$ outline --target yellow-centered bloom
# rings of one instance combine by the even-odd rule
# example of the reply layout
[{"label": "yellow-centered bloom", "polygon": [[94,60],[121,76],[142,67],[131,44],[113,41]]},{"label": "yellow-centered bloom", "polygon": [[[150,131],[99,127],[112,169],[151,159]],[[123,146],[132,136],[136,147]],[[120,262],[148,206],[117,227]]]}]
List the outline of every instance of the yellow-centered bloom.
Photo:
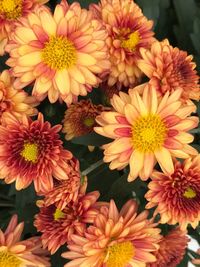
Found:
[{"label": "yellow-centered bloom", "polygon": [[153,36],[154,34],[152,30],[153,22],[146,18],[137,4],[129,0],[100,0],[98,4],[91,4],[90,9],[98,20],[102,21],[106,28],[108,35],[106,42],[109,50],[111,65],[110,70],[101,75],[106,78],[108,86],[112,87],[114,84],[119,90],[123,87],[133,87],[141,80],[142,72],[138,67],[137,61],[141,59],[140,48],[150,48],[150,46],[154,40]]},{"label": "yellow-centered bloom", "polygon": [[41,5],[43,4],[49,1],[50,0],[0,0],[0,55],[3,55],[5,52],[5,48],[10,39],[11,34],[15,29],[17,23],[24,19],[28,14],[34,11],[36,7],[43,8],[47,8]]},{"label": "yellow-centered bloom", "polygon": [[15,84],[16,88],[22,88],[33,82],[34,84],[32,93],[40,100],[44,99],[47,95],[51,103],[55,102],[59,99],[64,100],[68,105],[75,101],[79,95],[86,96],[87,92],[92,90],[92,87],[96,87],[101,80],[96,75],[108,70],[110,66],[108,50],[105,41],[107,34],[101,22],[93,18],[93,16],[91,12],[81,8],[79,3],[76,2],[69,6],[67,0],[63,0],[57,5],[53,14],[46,9],[38,10],[33,14],[29,14],[22,24],[17,27],[12,38],[12,43],[6,48],[10,55],[10,59],[6,62],[12,69],[14,74],[17,78]]},{"label": "yellow-centered bloom", "polygon": [[197,151],[189,145],[193,140],[193,136],[186,132],[194,128],[198,125],[198,118],[193,116],[189,117],[190,113],[195,111],[195,106],[191,105],[183,106],[179,96],[183,93],[181,89],[175,91],[170,95],[168,91],[161,99],[155,88],[147,84],[144,89],[141,96],[135,89],[130,89],[128,94],[120,92],[119,96],[114,95],[111,101],[114,111],[104,112],[95,120],[102,126],[94,128],[97,133],[116,140],[103,146],[104,150],[104,162],[110,162],[110,169],[124,169],[129,163],[130,171],[128,181],[134,180],[138,175],[144,180],[148,179],[152,172],[154,165],[158,162],[163,171],[170,174],[174,172],[174,167],[172,157],[186,158],[190,155],[196,155]]},{"label": "yellow-centered bloom", "polygon": [[0,266],[3,267],[22,267],[20,266],[27,267],[49,267],[50,265],[48,256],[48,252],[42,248],[42,245],[40,237],[32,237],[28,239],[21,241],[21,236],[24,227],[24,223],[22,222],[18,224],[18,220],[17,215],[13,215],[5,232],[0,229]]},{"label": "yellow-centered bloom", "polygon": [[187,159],[181,163],[178,161],[174,161],[174,172],[169,175],[161,172],[155,171],[151,174],[152,181],[148,184],[149,190],[145,196],[149,203],[145,206],[148,208],[156,207],[155,214],[160,213],[160,223],[179,224],[181,229],[185,230],[190,223],[194,229],[198,226],[200,219],[200,155],[195,156],[197,157]]},{"label": "yellow-centered bloom", "polygon": [[137,214],[137,203],[130,199],[122,208],[119,212],[113,200],[111,200],[109,204],[109,205],[101,207],[92,225],[85,230],[84,237],[77,234],[72,235],[72,240],[68,246],[69,251],[62,254],[63,257],[72,260],[64,266],[66,267],[71,266],[118,267],[144,267],[148,263],[156,261],[156,257],[152,254],[159,248],[158,243],[160,240],[160,234],[159,236],[160,229],[156,228],[156,224],[147,219],[148,212],[144,210],[141,214]]}]

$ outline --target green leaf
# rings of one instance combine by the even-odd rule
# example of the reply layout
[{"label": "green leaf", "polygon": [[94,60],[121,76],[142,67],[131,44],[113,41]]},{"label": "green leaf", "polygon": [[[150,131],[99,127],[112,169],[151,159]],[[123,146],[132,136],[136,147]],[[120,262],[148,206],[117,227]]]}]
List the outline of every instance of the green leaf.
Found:
[{"label": "green leaf", "polygon": [[66,246],[62,246],[55,254],[51,256],[51,266],[54,267],[63,267],[64,265],[65,263],[66,265],[67,260],[62,257],[61,256],[62,253],[67,251],[67,247]]},{"label": "green leaf", "polygon": [[28,187],[28,188],[18,191],[16,191],[16,208],[18,209],[19,213],[23,212],[23,208],[27,205],[31,203],[35,203],[38,198],[35,191],[33,184]]},{"label": "green leaf", "polygon": [[142,181],[138,178],[134,181],[133,182],[129,182],[127,181],[128,173],[125,173],[125,174],[118,178],[112,185],[105,198],[108,200],[112,198],[114,198],[119,206],[122,206],[125,202],[131,198],[135,198],[140,205],[139,208],[142,209],[143,209],[146,203],[146,200],[144,199],[144,195],[146,192],[146,183]]},{"label": "green leaf", "polygon": [[181,28],[184,29],[184,30],[186,34],[191,32],[193,29],[193,20],[195,16],[197,13],[197,7],[194,0],[188,0],[183,2],[182,0],[177,0],[173,2],[178,18]]},{"label": "green leaf", "polygon": [[141,7],[144,14],[148,19],[152,19],[154,22],[154,28],[157,23],[157,22],[159,15],[159,6],[160,0],[150,0],[152,1],[146,0],[137,0],[136,2],[139,6],[140,7]]},{"label": "green leaf", "polygon": [[183,2],[182,0],[177,0],[173,2],[177,16],[179,24],[174,26],[174,31],[176,35],[176,37],[178,41],[179,48],[186,50],[191,53],[195,52],[194,48],[192,45],[190,35],[192,31],[193,33],[193,21],[198,11],[197,5],[196,4],[194,0],[188,0]]},{"label": "green leaf", "polygon": [[[78,2],[80,3],[83,8],[88,8],[88,6],[92,3],[97,3],[100,1],[96,0],[81,0],[83,1],[79,0]],[[74,2],[74,0],[70,0],[67,2],[72,3]]]},{"label": "green leaf", "polygon": [[94,132],[91,133],[80,137],[78,137],[74,138],[70,141],[75,144],[79,144],[87,146],[89,145],[96,146],[100,146],[104,144],[108,143],[112,140],[110,139],[99,135]]},{"label": "green leaf", "polygon": [[111,200],[105,197],[108,191],[110,191],[112,185],[119,177],[119,172],[115,170],[113,171],[110,170],[107,164],[104,164],[102,165],[87,176],[88,178],[88,186],[87,190],[88,192],[97,190],[100,192],[101,196],[101,200],[109,200],[107,201]]},{"label": "green leaf", "polygon": [[187,249],[185,255],[183,259],[179,265],[176,266],[179,267],[187,267],[188,265],[189,260],[190,262],[190,257],[188,256],[188,252]]}]

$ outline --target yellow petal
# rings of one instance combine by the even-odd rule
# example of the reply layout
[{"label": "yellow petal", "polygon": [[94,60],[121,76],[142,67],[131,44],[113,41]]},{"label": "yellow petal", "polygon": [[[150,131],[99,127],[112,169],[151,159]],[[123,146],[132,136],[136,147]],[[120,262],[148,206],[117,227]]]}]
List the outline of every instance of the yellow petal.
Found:
[{"label": "yellow petal", "polygon": [[134,106],[130,104],[126,104],[124,108],[124,110],[126,118],[131,125],[133,125],[134,121],[136,120],[139,115],[138,112]]},{"label": "yellow petal", "polygon": [[35,52],[34,52],[27,54],[23,56],[18,59],[18,64],[22,66],[34,66],[41,62],[42,58],[41,60],[41,53],[37,51]]},{"label": "yellow petal", "polygon": [[132,178],[133,181],[138,175],[144,164],[144,153],[140,152],[141,151],[134,150],[130,158],[129,165],[130,163],[130,174]]},{"label": "yellow petal", "polygon": [[68,71],[64,69],[65,70],[59,71],[57,72],[54,78],[55,78],[55,81],[57,86],[59,90],[62,95],[67,95],[69,93],[70,89],[70,80],[69,76]]},{"label": "yellow petal", "polygon": [[77,55],[78,59],[77,60],[77,64],[79,64],[85,66],[91,66],[96,64],[97,62],[95,58],[88,54],[78,52]]},{"label": "yellow petal", "polygon": [[79,69],[75,66],[68,69],[68,70],[72,80],[73,79],[74,79],[78,82],[82,84],[85,84],[86,82],[86,81],[84,76]]},{"label": "yellow petal", "polygon": [[51,14],[46,11],[41,11],[40,16],[41,21],[42,25],[43,28],[48,35],[51,36],[56,34],[56,30],[57,26]]},{"label": "yellow petal", "polygon": [[163,171],[164,172],[169,173],[167,174],[172,174],[174,171],[174,167],[171,155],[169,151],[167,149],[163,148],[154,152],[155,154],[155,156],[159,164]]}]

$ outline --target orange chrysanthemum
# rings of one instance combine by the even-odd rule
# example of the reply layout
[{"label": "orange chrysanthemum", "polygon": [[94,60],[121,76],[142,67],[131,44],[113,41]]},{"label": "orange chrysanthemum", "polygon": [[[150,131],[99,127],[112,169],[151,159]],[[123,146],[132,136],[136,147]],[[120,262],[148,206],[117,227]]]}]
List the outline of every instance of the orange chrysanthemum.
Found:
[{"label": "orange chrysanthemum", "polygon": [[60,97],[68,104],[76,100],[78,95],[87,95],[87,91],[91,91],[93,86],[97,86],[100,80],[95,74],[101,73],[110,67],[110,63],[108,59],[108,54],[105,42],[107,35],[101,23],[94,19],[91,12],[81,8],[79,3],[76,2],[71,5],[67,4],[66,0],[62,0],[60,4],[56,6],[54,16],[46,10],[40,10],[27,16],[27,20],[23,20],[23,25],[19,25],[16,29],[12,39],[12,44],[8,45],[7,49],[10,53],[10,59],[8,59],[7,64],[12,67],[14,75],[18,77],[15,83],[16,88],[23,87],[35,81],[33,93],[39,99],[43,99],[47,94],[51,103],[55,102]]},{"label": "orange chrysanthemum", "polygon": [[53,187],[53,176],[57,179],[68,179],[67,170],[71,166],[67,163],[72,157],[71,152],[63,149],[62,142],[59,138],[59,132],[61,128],[61,125],[51,126],[49,122],[44,122],[42,113],[38,115],[38,119],[34,121],[24,115],[20,118],[17,118],[8,113],[4,120],[4,124],[0,126],[0,179],[4,179],[7,184],[16,181],[16,189],[19,190],[27,188],[33,180],[36,192],[45,192],[51,190]]},{"label": "orange chrysanthemum", "polygon": [[174,167],[174,172],[170,175],[161,172],[155,171],[151,174],[152,181],[148,184],[149,190],[145,196],[149,202],[146,207],[149,208],[156,206],[155,214],[160,213],[161,219],[161,223],[175,224],[179,223],[181,229],[184,230],[187,228],[188,224],[191,224],[195,229],[198,225],[200,220],[200,155],[193,158],[186,159],[183,163],[175,160]]},{"label": "orange chrysanthemum", "polygon": [[42,248],[42,244],[40,238],[41,237],[33,237],[23,241],[20,241],[21,235],[24,227],[24,223],[17,224],[17,215],[14,215],[11,219],[7,228],[4,233],[0,228],[0,266],[3,267],[22,267],[20,266],[27,267],[46,267],[50,266],[49,260],[47,256],[49,254]]},{"label": "orange chrysanthemum", "polygon": [[65,115],[63,122],[63,133],[66,133],[65,137],[67,141],[68,140],[72,139],[72,138],[87,134],[93,131],[93,127],[98,125],[97,124],[95,120],[96,116],[100,114],[104,109],[105,108],[101,105],[95,105],[89,100],[82,100],[74,104],[70,105],[70,107],[66,110]]},{"label": "orange chrysanthemum", "polygon": [[185,101],[189,99],[198,100],[200,99],[200,88],[198,83],[199,81],[199,77],[195,69],[196,65],[192,60],[193,57],[187,55],[187,52],[180,50],[176,47],[172,47],[167,40],[160,42],[157,41],[153,43],[150,50],[141,48],[140,51],[143,59],[138,61],[138,64],[140,68],[150,79],[149,83],[155,87],[162,97],[167,91],[172,92],[178,88],[182,88],[183,90],[181,97],[181,99]]},{"label": "orange chrysanthemum", "polygon": [[98,213],[98,208],[99,204],[96,202],[99,196],[99,191],[94,191],[86,194],[86,187],[84,183],[80,188],[77,196],[69,202],[67,204],[62,210],[55,206],[56,203],[46,206],[44,201],[38,201],[38,205],[40,208],[40,213],[35,216],[34,224],[38,231],[42,233],[41,239],[44,247],[47,247],[49,251],[53,254],[59,249],[59,247],[67,242],[71,242],[71,235],[75,233],[80,235],[84,234],[86,227],[87,223],[93,223],[94,219]]},{"label": "orange chrysanthemum", "polygon": [[69,162],[70,168],[64,170],[67,172],[68,178],[67,180],[55,180],[53,189],[45,193],[44,205],[47,206],[54,204],[58,209],[62,210],[66,207],[69,202],[74,201],[77,199],[79,192],[81,181],[79,165],[79,161],[74,158],[72,158]]},{"label": "orange chrysanthemum", "polygon": [[154,254],[157,260],[154,262],[147,265],[147,267],[167,267],[165,266],[172,267],[176,267],[180,263],[184,256],[188,241],[189,241],[188,237],[187,237],[185,232],[182,231],[178,228],[174,228],[176,229],[171,230],[168,234],[161,239],[160,244],[159,242],[160,247],[158,251],[154,252]]},{"label": "orange chrysanthemum", "polygon": [[14,89],[13,85],[14,79],[10,74],[9,70],[4,70],[0,75],[0,121],[1,123],[3,117],[8,113],[10,113],[14,115],[19,117],[23,114],[28,114],[26,115],[32,116],[37,114],[37,108],[33,108],[38,104],[33,96],[29,96],[26,92],[22,90],[18,90]]},{"label": "orange chrysanthemum", "polygon": [[111,200],[110,205],[101,207],[99,212],[94,221],[93,225],[89,226],[82,237],[78,235],[72,235],[72,243],[68,245],[70,251],[62,254],[63,258],[64,257],[72,261],[64,265],[66,267],[93,267],[91,266],[100,267],[144,267],[149,262],[153,262],[157,259],[151,254],[159,248],[157,244],[160,238],[159,234],[160,230],[156,228],[154,224],[147,220],[148,212],[144,210],[141,214],[137,215],[137,205],[135,201],[131,200],[126,203],[122,208],[120,212],[117,209],[113,200]]},{"label": "orange chrysanthemum", "polygon": [[151,30],[154,22],[148,20],[142,13],[141,9],[131,0],[101,0],[99,5],[91,4],[90,8],[96,18],[102,21],[106,27],[108,33],[108,37],[106,41],[109,49],[111,65],[110,73],[107,76],[107,71],[103,77],[108,79],[108,85],[112,87],[115,83],[120,88],[123,86],[128,87],[136,85],[142,76],[142,73],[137,65],[137,61],[141,58],[139,51],[141,47],[145,48],[149,48],[151,44],[154,40],[153,36],[154,34]]},{"label": "orange chrysanthemum", "polygon": [[182,92],[181,88],[169,95],[169,91],[160,99],[154,87],[146,86],[141,97],[135,89],[130,89],[128,94],[120,92],[119,96],[116,95],[112,98],[111,103],[115,111],[111,112],[103,112],[97,118],[97,122],[103,127],[94,127],[96,132],[104,136],[115,139],[114,142],[104,145],[104,162],[110,162],[110,169],[124,169],[129,163],[130,171],[128,181],[134,180],[138,175],[144,180],[148,179],[157,160],[162,170],[168,173],[173,173],[174,169],[172,157],[186,158],[190,155],[196,155],[197,151],[187,144],[193,141],[193,136],[186,131],[195,128],[198,124],[198,118],[193,116],[189,118],[190,113],[194,111],[194,105],[183,106],[179,99]]},{"label": "orange chrysanthemum", "polygon": [[34,10],[37,5],[40,5],[45,3],[49,1],[50,0],[0,0],[0,55],[3,55],[5,51],[5,47],[9,40],[11,34],[14,30],[16,25],[21,19],[25,17]]}]

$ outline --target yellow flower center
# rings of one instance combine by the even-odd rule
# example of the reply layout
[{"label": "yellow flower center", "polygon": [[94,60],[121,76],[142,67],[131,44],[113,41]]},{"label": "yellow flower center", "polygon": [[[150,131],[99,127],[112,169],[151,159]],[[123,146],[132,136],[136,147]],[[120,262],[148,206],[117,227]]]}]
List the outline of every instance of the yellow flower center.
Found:
[{"label": "yellow flower center", "polygon": [[84,123],[85,126],[90,127],[94,125],[95,121],[95,119],[91,117],[92,118],[88,118],[84,119],[83,123]]},{"label": "yellow flower center", "polygon": [[19,259],[13,254],[7,251],[0,251],[0,266],[3,267],[19,267],[21,265],[22,261]]},{"label": "yellow flower center", "polygon": [[57,36],[54,36],[50,37],[49,41],[45,43],[45,46],[42,51],[42,58],[45,63],[51,68],[57,70],[67,69],[74,65],[75,65],[77,58],[76,49],[72,42],[66,38],[62,36],[56,37]]},{"label": "yellow flower center", "polygon": [[164,123],[158,115],[146,115],[148,116],[141,117],[137,119],[132,127],[132,135],[133,145],[136,150],[143,152],[153,152],[158,149],[161,148],[164,142],[166,135],[167,130],[165,125]]},{"label": "yellow flower center", "polygon": [[0,0],[0,14],[4,14],[5,15],[7,19],[16,19],[20,17],[21,17],[22,13],[22,0]]},{"label": "yellow flower center", "polygon": [[30,144],[32,143],[25,143],[23,149],[20,154],[26,161],[30,161],[31,162],[36,163],[38,159],[38,145],[34,143]]},{"label": "yellow flower center", "polygon": [[129,242],[117,243],[112,246],[108,247],[106,255],[106,267],[123,267],[127,266],[127,265],[134,256],[135,253],[134,248],[134,247],[131,242],[127,241]]},{"label": "yellow flower center", "polygon": [[185,191],[183,195],[185,198],[190,198],[188,199],[192,198],[195,198],[196,197],[196,193],[195,190],[194,190],[190,187],[188,187]]},{"label": "yellow flower center", "polygon": [[127,40],[122,40],[121,45],[122,47],[127,49],[133,52],[134,52],[136,47],[140,40],[140,37],[138,32],[136,31],[132,33],[131,33],[128,38]]},{"label": "yellow flower center", "polygon": [[54,216],[54,220],[59,220],[65,218],[65,213],[64,213],[59,209],[57,208],[54,213],[53,216]]}]

